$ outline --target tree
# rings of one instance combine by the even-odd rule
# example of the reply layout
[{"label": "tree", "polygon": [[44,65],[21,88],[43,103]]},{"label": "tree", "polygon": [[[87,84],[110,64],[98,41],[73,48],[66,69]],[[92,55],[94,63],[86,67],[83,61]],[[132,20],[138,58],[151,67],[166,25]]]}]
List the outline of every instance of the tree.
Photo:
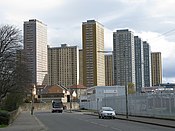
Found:
[{"label": "tree", "polygon": [[136,93],[135,89],[134,88],[134,84],[132,83],[128,83],[128,94],[132,94]]},{"label": "tree", "polygon": [[27,66],[25,61],[27,61],[24,59],[22,60],[17,57],[18,52],[22,50],[22,38],[21,31],[17,28],[13,26],[7,25],[3,25],[5,26],[0,26],[0,103],[4,97],[5,98],[9,93],[23,93],[25,88],[24,88],[28,83],[30,76],[29,74],[28,76],[28,71]]}]

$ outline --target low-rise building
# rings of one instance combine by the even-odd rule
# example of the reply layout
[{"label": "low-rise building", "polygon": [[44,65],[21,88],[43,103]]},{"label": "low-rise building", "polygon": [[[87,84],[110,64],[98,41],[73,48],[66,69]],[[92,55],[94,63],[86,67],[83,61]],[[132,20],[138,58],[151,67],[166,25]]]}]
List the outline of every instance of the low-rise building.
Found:
[{"label": "low-rise building", "polygon": [[65,86],[57,85],[58,84],[51,86],[43,85],[45,86],[37,86],[37,96],[38,96],[37,98],[39,102],[50,102],[54,100],[58,100],[64,102],[62,103],[66,103],[67,102],[68,92],[67,88],[63,87]]},{"label": "low-rise building", "polygon": [[175,84],[173,83],[162,83],[162,84],[155,86],[149,87],[145,87],[142,89],[142,93],[175,93]]},{"label": "low-rise building", "polygon": [[[70,91],[68,92],[71,92],[72,95],[74,91],[76,94],[76,96],[71,98],[76,101],[77,101],[81,98],[79,97],[86,94],[86,92],[87,88],[84,86],[80,84],[81,85],[75,85],[69,86],[66,88]],[[69,100],[68,99],[68,101],[69,101]]]},{"label": "low-rise building", "polygon": [[[96,86],[89,88],[87,88],[86,95],[81,96],[80,99],[80,108],[91,109],[99,109],[102,105],[102,101],[109,97],[116,96],[120,96],[125,95],[125,90],[124,86],[120,86],[116,85],[117,86]],[[105,106],[107,105],[106,103]]]}]

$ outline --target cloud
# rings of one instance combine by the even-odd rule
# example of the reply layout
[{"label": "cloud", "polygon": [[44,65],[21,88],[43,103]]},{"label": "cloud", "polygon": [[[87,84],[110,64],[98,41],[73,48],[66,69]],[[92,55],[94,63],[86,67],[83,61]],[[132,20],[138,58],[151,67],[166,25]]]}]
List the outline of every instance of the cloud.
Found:
[{"label": "cloud", "polygon": [[138,35],[144,40],[148,41],[148,43],[149,43],[151,47],[151,51],[154,52],[161,52],[162,60],[163,76],[163,82],[168,82],[166,81],[170,82],[175,81],[175,69],[174,71],[175,63],[175,52],[174,54],[175,46],[175,42],[170,42],[167,38],[163,36],[159,33],[155,32],[145,32],[143,31],[139,33],[135,33]]},{"label": "cloud", "polygon": [[50,12],[53,8],[57,8],[62,5],[63,5],[64,1],[65,0],[26,0],[28,1],[20,0],[1,0],[0,9],[0,16],[2,20],[1,22],[4,24],[5,23],[9,23],[18,25],[22,28],[21,24],[22,26],[23,21],[25,21],[29,19],[38,19],[40,20],[45,17],[49,17],[47,16],[45,16],[45,12]]},{"label": "cloud", "polygon": [[43,10],[48,9],[55,7],[64,3],[64,0],[25,0],[27,1],[21,0],[1,0],[0,3],[1,1],[1,6],[3,6],[7,8],[5,9],[15,10],[17,11],[22,10],[27,11],[32,10],[36,10],[34,11],[38,10],[45,9]]},{"label": "cloud", "polygon": [[106,36],[105,41],[105,50],[112,50],[111,38],[112,33],[110,30],[114,31],[117,29],[129,28],[135,31],[135,35],[139,35],[142,39],[147,40],[150,44],[153,51],[158,51],[162,52],[163,66],[163,70],[164,80],[170,80],[174,77],[173,72],[173,67],[175,67],[175,63],[173,62],[175,59],[174,53],[175,47],[175,36],[174,38],[175,30],[169,33],[164,35],[160,35],[170,30],[175,29],[175,7],[174,9],[175,1],[173,0],[168,0],[164,1],[158,0],[85,0],[87,1],[81,0],[0,0],[0,10],[1,24],[11,24],[19,26],[22,30],[23,26],[23,22],[32,19],[37,19],[48,25],[48,42],[53,46],[58,46],[62,43],[66,43],[72,45],[78,45],[81,49],[82,45],[81,30],[82,22],[88,19],[94,19],[98,21],[106,27],[104,28],[108,28],[105,32]]},{"label": "cloud", "polygon": [[163,79],[163,83],[175,83],[175,77],[171,78],[167,77],[169,78],[165,77]]},{"label": "cloud", "polygon": [[166,39],[167,38],[163,36],[159,33],[155,32],[150,32],[152,31],[146,32],[142,31],[138,33],[135,33],[140,36],[143,40],[148,42],[149,44],[150,42],[151,50],[154,52],[161,52],[162,54],[162,56],[164,59],[169,58],[175,58],[175,54],[173,53],[175,49],[175,42],[171,42]]},{"label": "cloud", "polygon": [[[48,35],[50,36],[49,39],[49,43],[52,47],[59,46],[64,43],[67,44],[71,45],[72,46],[78,45],[80,49],[81,47],[82,49],[81,38],[81,32],[78,30],[76,29],[80,27],[71,27],[71,29],[70,31],[70,26],[69,28],[56,28],[58,29],[53,28],[49,28],[48,31]],[[71,30],[73,30],[72,32]]]},{"label": "cloud", "polygon": [[164,77],[175,78],[175,69],[174,71],[175,60],[174,62],[175,57],[171,58],[164,59],[163,64],[164,62],[163,67],[163,75]]}]

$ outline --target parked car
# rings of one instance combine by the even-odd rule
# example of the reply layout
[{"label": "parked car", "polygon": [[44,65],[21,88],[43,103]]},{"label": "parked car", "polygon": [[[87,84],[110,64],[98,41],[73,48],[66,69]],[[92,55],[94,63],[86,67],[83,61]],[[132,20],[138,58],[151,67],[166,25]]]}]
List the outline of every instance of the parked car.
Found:
[{"label": "parked car", "polygon": [[99,119],[102,118],[102,119],[107,118],[115,119],[116,118],[116,114],[115,110],[114,110],[110,107],[102,107],[99,111]]}]

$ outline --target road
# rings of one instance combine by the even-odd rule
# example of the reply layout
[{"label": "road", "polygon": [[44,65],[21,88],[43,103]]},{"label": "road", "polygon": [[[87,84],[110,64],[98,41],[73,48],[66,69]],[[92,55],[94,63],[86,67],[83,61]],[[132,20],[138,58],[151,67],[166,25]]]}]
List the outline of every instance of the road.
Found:
[{"label": "road", "polygon": [[35,115],[48,129],[48,131],[174,131],[174,129],[160,126],[152,125],[141,123],[123,120],[115,119],[98,119],[98,117],[96,116],[88,115],[84,115],[81,113],[67,113],[65,112],[61,113],[41,112],[36,112]]}]

